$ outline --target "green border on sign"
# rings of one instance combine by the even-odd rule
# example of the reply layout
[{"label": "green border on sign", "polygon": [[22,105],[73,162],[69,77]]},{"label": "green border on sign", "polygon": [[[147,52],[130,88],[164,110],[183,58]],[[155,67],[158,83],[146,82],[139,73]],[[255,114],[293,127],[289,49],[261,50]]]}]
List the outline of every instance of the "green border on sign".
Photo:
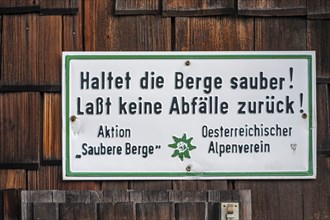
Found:
[{"label": "green border on sign", "polygon": [[[65,144],[66,154],[65,162],[66,170],[65,176],[70,177],[102,177],[107,178],[116,177],[149,178],[184,177],[224,177],[285,177],[313,176],[314,173],[313,168],[314,163],[313,158],[313,111],[313,76],[312,55],[302,54],[259,54],[215,55],[204,55],[200,54],[192,55],[180,55],[176,54],[172,55],[156,55],[158,54],[148,55],[144,54],[140,55],[99,55],[88,54],[84,55],[65,55],[65,90],[66,98],[65,102],[66,106],[65,113],[65,120],[66,128],[65,132],[66,136],[66,140]],[[70,110],[69,94],[70,90],[69,86],[70,78],[70,62],[73,60],[90,60],[88,59],[101,60],[109,59],[113,60],[148,59],[306,59],[308,62],[308,88],[309,110],[309,147],[308,170],[299,172],[289,172],[291,171],[283,172],[72,172],[70,169],[70,118],[69,114]]]}]

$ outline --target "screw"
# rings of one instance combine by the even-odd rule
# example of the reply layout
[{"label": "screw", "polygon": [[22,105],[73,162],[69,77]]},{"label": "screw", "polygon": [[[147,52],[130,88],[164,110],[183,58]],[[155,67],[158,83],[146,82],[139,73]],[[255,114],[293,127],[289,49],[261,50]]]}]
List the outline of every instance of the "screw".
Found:
[{"label": "screw", "polygon": [[303,119],[306,119],[307,118],[307,114],[305,113],[303,113],[302,116]]},{"label": "screw", "polygon": [[189,60],[188,59],[185,63],[186,66],[189,66],[191,64]]},{"label": "screw", "polygon": [[189,171],[187,172],[191,171],[191,165],[189,165],[186,167],[186,171]]},{"label": "screw", "polygon": [[70,118],[70,119],[72,122],[76,121],[77,117],[74,115],[73,114]]}]

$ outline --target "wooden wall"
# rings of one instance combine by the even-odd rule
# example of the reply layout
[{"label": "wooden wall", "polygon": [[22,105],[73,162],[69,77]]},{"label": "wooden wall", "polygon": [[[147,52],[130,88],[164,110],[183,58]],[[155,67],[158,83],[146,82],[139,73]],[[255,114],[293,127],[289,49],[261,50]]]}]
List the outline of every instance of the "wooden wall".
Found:
[{"label": "wooden wall", "polygon": [[[51,190],[192,190],[204,191],[208,190],[251,189],[253,219],[330,219],[330,93],[330,5],[329,0],[155,0],[0,0],[0,175],[0,189]],[[317,124],[318,175],[316,180],[234,181],[133,181],[62,181],[61,156],[61,51],[194,51],[305,50],[315,50],[317,58]],[[0,209],[0,219],[4,211]]]}]

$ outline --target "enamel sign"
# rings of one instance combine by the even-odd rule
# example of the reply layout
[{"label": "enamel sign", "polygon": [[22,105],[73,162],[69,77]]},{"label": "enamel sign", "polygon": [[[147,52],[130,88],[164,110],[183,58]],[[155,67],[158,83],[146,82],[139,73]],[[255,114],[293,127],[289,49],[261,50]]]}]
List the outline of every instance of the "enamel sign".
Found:
[{"label": "enamel sign", "polygon": [[301,179],[316,178],[316,148],[315,53],[308,51],[298,52],[63,52],[62,100],[63,128],[63,178],[69,180],[142,179]]}]

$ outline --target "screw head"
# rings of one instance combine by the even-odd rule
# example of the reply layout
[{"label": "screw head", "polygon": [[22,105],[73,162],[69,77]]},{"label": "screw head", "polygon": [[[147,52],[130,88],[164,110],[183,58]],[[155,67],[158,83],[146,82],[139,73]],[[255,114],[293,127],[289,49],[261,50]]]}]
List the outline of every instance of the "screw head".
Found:
[{"label": "screw head", "polygon": [[186,171],[190,172],[191,170],[191,165],[189,165],[186,167]]},{"label": "screw head", "polygon": [[302,116],[303,119],[306,119],[307,118],[307,114],[305,113],[303,113]]},{"label": "screw head", "polygon": [[188,59],[185,63],[186,66],[189,66],[191,64],[189,60]]},{"label": "screw head", "polygon": [[74,115],[73,114],[70,118],[70,119],[72,122],[76,121],[77,117]]}]

